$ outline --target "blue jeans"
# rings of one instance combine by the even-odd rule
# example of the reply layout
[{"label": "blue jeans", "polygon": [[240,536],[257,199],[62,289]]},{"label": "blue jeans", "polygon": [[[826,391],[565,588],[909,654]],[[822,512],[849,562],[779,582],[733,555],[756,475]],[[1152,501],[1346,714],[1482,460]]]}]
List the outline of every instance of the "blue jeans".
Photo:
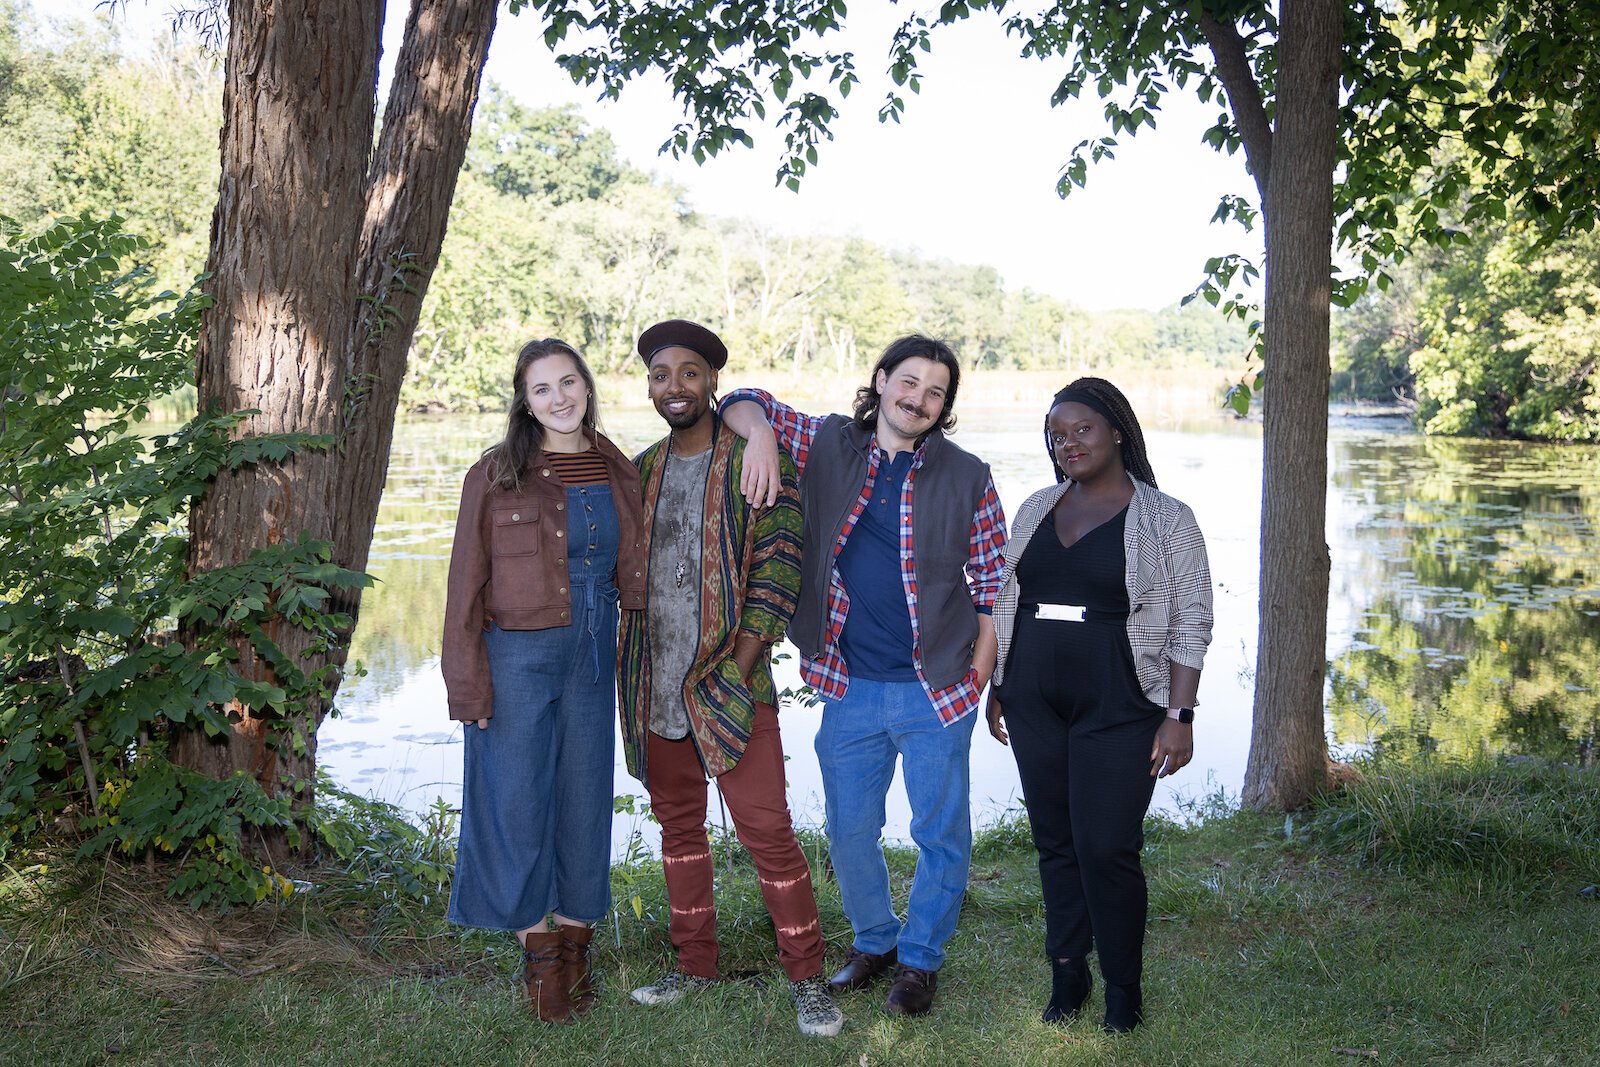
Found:
[{"label": "blue jeans", "polygon": [[[945,960],[944,943],[954,931],[967,887],[971,848],[969,748],[977,714],[970,714],[948,727],[942,725],[920,682],[882,682],[851,678],[845,698],[824,704],[823,720],[815,741],[823,783],[830,855],[846,914],[852,925],[856,949],[877,955],[897,947],[899,962],[922,970],[938,970]],[[894,912],[881,838],[885,820],[885,799],[893,777],[897,757],[904,757],[902,769],[912,816],[910,831],[920,852],[903,924]]]}]

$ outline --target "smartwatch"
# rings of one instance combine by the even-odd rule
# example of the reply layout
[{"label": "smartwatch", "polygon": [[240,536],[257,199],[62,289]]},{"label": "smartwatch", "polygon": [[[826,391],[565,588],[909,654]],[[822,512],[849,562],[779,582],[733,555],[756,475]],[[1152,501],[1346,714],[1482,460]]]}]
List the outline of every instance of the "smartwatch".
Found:
[{"label": "smartwatch", "polygon": [[1183,707],[1179,708],[1167,708],[1167,719],[1175,720],[1183,724],[1192,724],[1193,722],[1195,713],[1193,707]]}]

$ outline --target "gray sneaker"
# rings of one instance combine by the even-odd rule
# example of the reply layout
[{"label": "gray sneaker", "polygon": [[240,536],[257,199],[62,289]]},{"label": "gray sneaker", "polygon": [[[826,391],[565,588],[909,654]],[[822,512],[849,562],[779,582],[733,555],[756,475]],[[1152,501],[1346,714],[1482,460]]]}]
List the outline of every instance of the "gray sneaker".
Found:
[{"label": "gray sneaker", "polygon": [[797,1010],[797,1025],[803,1035],[818,1037],[832,1037],[840,1033],[844,1022],[844,1016],[834,1001],[825,979],[820,974],[791,984]]},{"label": "gray sneaker", "polygon": [[709,988],[715,980],[672,969],[653,984],[634,989],[631,994],[633,1000],[644,1005],[663,1005],[677,1002],[690,993]]}]

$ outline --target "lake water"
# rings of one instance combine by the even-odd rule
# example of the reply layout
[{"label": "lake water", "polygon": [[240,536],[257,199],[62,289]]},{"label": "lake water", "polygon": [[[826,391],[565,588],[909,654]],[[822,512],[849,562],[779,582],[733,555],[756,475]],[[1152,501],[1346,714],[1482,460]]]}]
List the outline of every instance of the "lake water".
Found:
[{"label": "lake water", "polygon": [[[1328,732],[1335,751],[1523,752],[1563,759],[1592,759],[1600,718],[1595,665],[1600,662],[1600,448],[1425,439],[1395,420],[1334,418],[1331,425],[1328,535],[1331,551]],[[369,567],[380,583],[366,594],[352,654],[368,672],[343,684],[335,717],[319,731],[319,759],[341,785],[421,812],[438,798],[459,805],[462,773],[461,730],[448,720],[438,658],[447,565],[462,474],[503,425],[500,416],[405,419],[399,426]],[[1157,787],[1154,807],[1171,812],[1215,789],[1238,795],[1248,752],[1257,620],[1258,544],[1262,450],[1259,425],[1211,413],[1183,421],[1152,418],[1146,428],[1150,458],[1163,489],[1191,505],[1207,540],[1214,584],[1216,625],[1201,685],[1194,763]],[[1040,441],[1038,413],[964,406],[956,441],[989,461],[1007,514],[1052,477]],[[791,705],[781,715],[791,803],[798,822],[820,825],[823,808],[813,742],[820,711]],[[974,815],[980,825],[1022,802],[1013,757],[979,726],[972,745]],[[652,409],[607,412],[606,429],[627,452],[660,438],[665,428]],[[898,779],[890,797],[888,837],[905,839],[910,814]],[[614,791],[644,800],[644,790],[624,769],[619,741]],[[653,836],[641,817],[622,815],[613,836],[619,850],[634,830]],[[778,668],[779,686],[799,684],[791,658]]]}]

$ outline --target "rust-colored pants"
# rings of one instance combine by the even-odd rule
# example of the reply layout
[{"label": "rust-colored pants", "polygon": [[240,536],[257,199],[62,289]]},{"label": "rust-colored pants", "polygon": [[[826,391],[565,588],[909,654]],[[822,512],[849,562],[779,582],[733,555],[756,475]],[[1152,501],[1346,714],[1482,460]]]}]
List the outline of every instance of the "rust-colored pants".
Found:
[{"label": "rust-colored pants", "polygon": [[[776,930],[781,965],[792,982],[821,973],[824,949],[813,888],[806,860],[794,833],[785,793],[785,770],[776,708],[757,702],[755,724],[748,747],[737,765],[717,779],[740,841],[754,859],[762,894]],[[669,741],[647,731],[647,770],[652,808],[661,826],[663,865],[670,906],[669,934],[678,954],[678,968],[690,974],[710,978],[718,976],[718,950],[713,892],[713,865],[707,833],[708,785],[692,739]]]}]

